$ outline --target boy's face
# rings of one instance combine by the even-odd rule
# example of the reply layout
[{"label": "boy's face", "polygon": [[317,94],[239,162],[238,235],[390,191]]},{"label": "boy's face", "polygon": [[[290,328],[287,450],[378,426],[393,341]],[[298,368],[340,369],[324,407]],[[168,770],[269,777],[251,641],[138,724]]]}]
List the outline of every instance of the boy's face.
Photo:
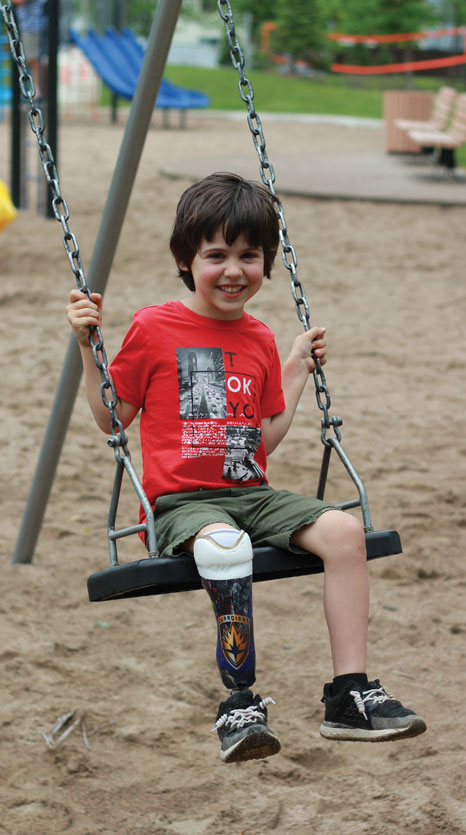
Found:
[{"label": "boy's face", "polygon": [[[255,248],[250,246],[246,238],[242,234],[230,245],[226,244],[221,230],[219,228],[210,242],[203,239],[190,267],[194,279],[195,289],[188,301],[189,308],[195,312],[206,317],[221,320],[234,320],[242,317],[245,303],[256,294],[262,285],[264,277],[264,256],[262,247]],[[185,270],[185,265],[179,265]]]}]

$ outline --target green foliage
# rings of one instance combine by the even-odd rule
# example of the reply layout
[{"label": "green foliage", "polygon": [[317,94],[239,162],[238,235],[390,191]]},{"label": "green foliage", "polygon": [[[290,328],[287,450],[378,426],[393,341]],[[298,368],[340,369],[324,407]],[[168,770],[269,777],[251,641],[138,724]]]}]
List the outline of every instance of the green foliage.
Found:
[{"label": "green foliage", "polygon": [[461,26],[466,24],[466,3],[462,0],[440,0],[439,10],[439,19],[443,25]]},{"label": "green foliage", "polygon": [[386,33],[393,33],[416,32],[433,24],[435,17],[431,4],[425,0],[380,0],[379,8],[377,18],[378,27],[377,32]]},{"label": "green foliage", "polygon": [[[329,29],[350,34],[370,35],[375,34],[398,34],[419,31],[438,24],[438,16],[430,0],[320,0],[322,8],[326,9],[326,21]],[[344,63],[362,65],[390,63],[394,60],[393,47],[389,44],[379,45],[375,51],[360,43],[350,47],[332,43],[329,48],[336,58]],[[404,46],[407,60],[416,42],[406,42]]]},{"label": "green foliage", "polygon": [[235,18],[237,17],[237,12],[242,13],[246,12],[251,15],[253,30],[255,38],[260,38],[260,27],[264,22],[275,21],[278,8],[283,4],[284,0],[233,0],[232,5]]},{"label": "green foliage", "polygon": [[429,0],[327,0],[321,0],[323,10],[327,8],[327,20],[332,19],[337,24],[334,28],[346,33],[359,34],[384,34],[414,32],[432,24],[435,19],[434,10]]},{"label": "green foliage", "polygon": [[149,35],[157,4],[157,0],[131,0],[127,4],[127,21],[129,27],[135,34],[146,37]]},{"label": "green foliage", "polygon": [[277,7],[277,12],[275,20],[277,27],[272,43],[274,50],[289,55],[294,63],[298,59],[309,61],[314,66],[318,61],[318,56],[324,42],[324,25],[318,0],[287,0],[287,3],[280,2]]}]

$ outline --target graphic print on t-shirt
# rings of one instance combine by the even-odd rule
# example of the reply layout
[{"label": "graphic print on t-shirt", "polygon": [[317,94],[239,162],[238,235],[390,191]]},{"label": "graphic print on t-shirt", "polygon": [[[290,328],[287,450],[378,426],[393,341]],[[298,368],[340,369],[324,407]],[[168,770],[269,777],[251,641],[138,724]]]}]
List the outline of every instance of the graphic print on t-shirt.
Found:
[{"label": "graphic print on t-shirt", "polygon": [[187,348],[177,350],[177,363],[180,398],[180,419],[185,420],[200,420],[226,418],[225,371],[222,352],[220,348]]},{"label": "graphic print on t-shirt", "polygon": [[219,348],[192,347],[176,349],[179,388],[180,416],[182,423],[182,458],[213,457],[224,456],[223,478],[232,481],[247,481],[261,479],[265,475],[253,458],[261,443],[261,432],[259,424],[259,414],[254,377],[237,369],[235,364],[236,354],[232,352],[224,352]]}]

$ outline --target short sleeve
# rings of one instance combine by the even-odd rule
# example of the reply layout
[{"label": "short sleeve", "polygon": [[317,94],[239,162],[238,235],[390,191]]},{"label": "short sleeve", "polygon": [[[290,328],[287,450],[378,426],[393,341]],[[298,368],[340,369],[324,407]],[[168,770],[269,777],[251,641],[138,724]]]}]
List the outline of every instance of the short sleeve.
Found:
[{"label": "short sleeve", "polygon": [[143,407],[151,371],[149,358],[152,353],[148,351],[145,332],[136,315],[124,339],[120,350],[110,365],[109,369],[113,379],[117,395],[121,399],[139,408]]}]

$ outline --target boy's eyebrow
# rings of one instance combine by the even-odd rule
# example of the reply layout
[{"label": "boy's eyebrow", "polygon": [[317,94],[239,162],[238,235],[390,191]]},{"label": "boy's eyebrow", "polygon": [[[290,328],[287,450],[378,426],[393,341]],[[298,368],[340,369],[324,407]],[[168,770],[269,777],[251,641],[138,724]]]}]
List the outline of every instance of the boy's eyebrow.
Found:
[{"label": "boy's eyebrow", "polygon": [[[200,245],[198,252],[202,248],[203,252],[217,251],[221,251],[229,249],[229,245],[225,242],[226,243],[216,243],[203,241],[205,242]],[[245,251],[256,250],[258,251],[262,249],[262,245],[255,245],[248,244],[241,248]]]},{"label": "boy's eyebrow", "polygon": [[218,250],[227,248],[226,244],[213,243],[205,242],[204,240],[204,242],[200,244],[199,249],[202,249],[203,251]]}]

